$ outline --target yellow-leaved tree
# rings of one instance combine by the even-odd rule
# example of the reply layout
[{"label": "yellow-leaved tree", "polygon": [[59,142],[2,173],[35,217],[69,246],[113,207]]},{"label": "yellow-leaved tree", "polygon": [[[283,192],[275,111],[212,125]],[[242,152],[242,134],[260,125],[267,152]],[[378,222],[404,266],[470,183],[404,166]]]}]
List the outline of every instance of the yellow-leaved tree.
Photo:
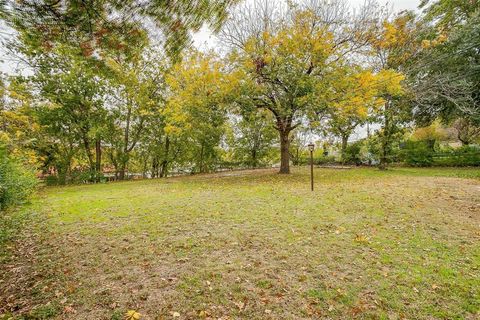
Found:
[{"label": "yellow-leaved tree", "polygon": [[341,147],[342,159],[345,160],[345,153],[349,138],[357,127],[365,123],[371,113],[377,109],[383,100],[378,96],[378,91],[375,85],[377,81],[377,76],[369,70],[362,70],[361,68],[353,66],[345,66],[337,68],[333,75],[333,80],[331,83],[330,90],[321,91],[322,95],[318,98],[326,102],[327,108],[323,110],[321,108],[317,116],[317,121],[312,122],[314,126],[319,128],[323,134],[332,134],[341,139]]},{"label": "yellow-leaved tree", "polygon": [[227,112],[226,106],[230,103],[238,85],[239,78],[233,73],[228,73],[220,59],[211,53],[205,54],[197,52],[190,52],[183,61],[175,64],[166,78],[168,89],[168,96],[166,106],[163,112],[166,124],[165,131],[169,136],[183,146],[180,156],[186,157],[193,160],[193,170],[197,172],[206,172],[214,169],[220,152],[219,145],[225,129],[225,123]]},{"label": "yellow-leaved tree", "polygon": [[335,46],[334,36],[327,27],[317,23],[321,20],[311,10],[293,10],[291,19],[285,20],[275,28],[266,28],[261,32],[253,34],[247,38],[241,47],[233,52],[230,58],[232,63],[236,65],[239,75],[243,76],[239,93],[244,95],[238,97],[238,103],[245,108],[259,108],[267,110],[272,114],[275,128],[279,132],[280,148],[280,173],[290,173],[289,156],[290,133],[301,124],[302,119],[308,114],[323,106],[322,102],[314,98],[318,90],[324,90],[328,89],[324,79],[335,70],[335,65],[340,58],[338,54],[339,47]]},{"label": "yellow-leaved tree", "polygon": [[27,88],[26,84],[13,78],[8,82],[0,77],[0,144],[7,148],[10,155],[22,160],[26,165],[34,167],[38,165],[38,158],[32,147],[35,142],[35,137],[38,135],[39,127],[32,114],[32,97]]},{"label": "yellow-leaved tree", "polygon": [[403,83],[405,72],[409,62],[421,49],[421,41],[417,34],[418,26],[415,15],[411,12],[404,12],[397,15],[392,19],[385,18],[380,24],[374,25],[364,37],[364,39],[369,45],[368,55],[373,59],[372,67],[377,73],[377,79],[376,90],[378,90],[378,95],[384,100],[383,104],[378,110],[375,115],[375,121],[381,123],[381,128],[378,133],[380,140],[380,168],[384,169],[390,159],[394,137],[402,133],[402,124],[408,121],[410,112],[406,106],[404,97],[406,97],[408,93]]}]

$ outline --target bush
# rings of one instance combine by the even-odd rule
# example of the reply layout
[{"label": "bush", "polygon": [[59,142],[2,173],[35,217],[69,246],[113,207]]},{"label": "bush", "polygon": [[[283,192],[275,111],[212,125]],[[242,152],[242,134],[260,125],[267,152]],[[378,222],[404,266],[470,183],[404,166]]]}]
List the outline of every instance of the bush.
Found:
[{"label": "bush", "polygon": [[[324,165],[337,163],[336,162],[335,156],[322,155],[315,157],[314,155],[313,161],[314,165]],[[298,160],[297,165],[310,165],[310,157],[300,157]]]},{"label": "bush", "polygon": [[438,152],[434,154],[434,165],[443,166],[480,166],[480,146],[464,146],[457,149],[449,149]]},{"label": "bush", "polygon": [[434,161],[433,162],[434,151],[431,144],[425,141],[406,141],[403,145],[402,152],[401,150],[400,155],[406,165],[413,166],[418,166],[423,167],[432,165]]},{"label": "bush", "polygon": [[319,157],[313,160],[316,165],[321,165],[332,164],[336,162],[335,157],[336,156],[330,156],[326,155]]},{"label": "bush", "polygon": [[413,166],[480,166],[480,147],[476,146],[465,146],[455,149],[449,147],[438,150],[431,141],[406,141],[403,145],[403,147],[400,153],[403,161],[406,165]]},{"label": "bush", "polygon": [[362,153],[361,155],[363,145],[363,141],[362,140],[354,142],[348,145],[345,151],[344,158],[344,162],[350,164],[361,165],[362,163]]},{"label": "bush", "polygon": [[10,156],[4,147],[0,147],[0,210],[4,210],[6,207],[20,203],[28,197],[34,190],[37,184],[37,180],[34,174],[33,170],[29,170],[22,165],[21,162]]}]

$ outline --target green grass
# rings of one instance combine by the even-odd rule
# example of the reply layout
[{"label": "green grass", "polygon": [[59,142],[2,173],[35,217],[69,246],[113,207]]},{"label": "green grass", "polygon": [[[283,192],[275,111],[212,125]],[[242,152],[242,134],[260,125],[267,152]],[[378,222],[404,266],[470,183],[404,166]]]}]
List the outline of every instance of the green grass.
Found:
[{"label": "green grass", "polygon": [[[279,175],[270,170],[105,184],[44,189],[30,206],[18,211],[31,217],[12,254],[23,257],[24,250],[30,250],[28,257],[4,262],[7,271],[2,281],[10,286],[0,297],[7,307],[3,311],[17,316],[28,315],[32,318],[87,319],[118,319],[128,310],[136,310],[143,315],[142,319],[169,319],[177,311],[183,320],[201,317],[216,319],[305,319],[320,318],[347,319],[474,319],[480,316],[480,169],[420,169],[400,168],[384,171],[373,169],[336,170],[332,169],[315,169],[316,190],[310,192],[308,170],[295,168],[291,175]],[[14,280],[15,272],[24,265],[25,280]]]}]

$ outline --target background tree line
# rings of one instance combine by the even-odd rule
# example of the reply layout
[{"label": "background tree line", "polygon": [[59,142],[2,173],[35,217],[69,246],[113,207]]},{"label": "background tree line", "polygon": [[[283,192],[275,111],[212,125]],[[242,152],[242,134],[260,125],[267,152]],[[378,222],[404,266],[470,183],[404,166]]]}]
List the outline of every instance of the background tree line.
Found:
[{"label": "background tree line", "polygon": [[[332,145],[339,150],[336,161],[356,163],[377,163],[382,169],[395,160],[417,165],[429,165],[435,161],[414,161],[419,153],[434,159],[436,152],[453,153],[437,134],[423,135],[414,129],[431,126],[430,132],[441,130],[451,131],[447,136],[466,145],[461,152],[472,155],[465,163],[458,156],[447,164],[478,165],[478,142],[479,136],[480,56],[479,2],[454,0],[421,1],[422,13],[402,12],[394,14],[373,0],[354,11],[342,0],[268,1],[258,0],[244,3],[228,0],[154,2],[87,0],[7,2],[0,3],[0,19],[14,31],[14,36],[4,37],[2,41],[11,58],[22,63],[28,71],[18,75],[2,75],[0,86],[2,163],[15,163],[16,168],[30,168],[44,174],[50,183],[102,182],[108,174],[120,181],[133,174],[149,177],[163,177],[176,172],[201,173],[224,168],[265,166],[279,163],[280,173],[290,173],[290,163],[302,164],[307,139],[319,140],[316,156],[319,162],[331,161]],[[191,34],[205,24],[218,32],[218,51],[201,52],[191,47]],[[352,134],[364,127],[371,128],[367,138],[351,144]],[[1,175],[2,190],[10,189],[7,174]]]}]

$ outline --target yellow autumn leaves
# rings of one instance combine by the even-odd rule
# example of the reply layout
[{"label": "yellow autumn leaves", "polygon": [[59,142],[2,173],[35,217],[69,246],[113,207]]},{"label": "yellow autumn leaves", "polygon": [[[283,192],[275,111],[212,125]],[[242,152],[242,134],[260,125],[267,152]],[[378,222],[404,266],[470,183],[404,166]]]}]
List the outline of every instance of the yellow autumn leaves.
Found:
[{"label": "yellow autumn leaves", "polygon": [[[322,27],[313,28],[314,15],[308,11],[298,11],[291,23],[283,25],[275,30],[267,30],[246,40],[243,50],[233,51],[223,59],[212,53],[205,54],[194,52],[187,55],[184,61],[173,66],[166,78],[168,89],[168,98],[163,114],[166,120],[166,134],[180,134],[193,128],[203,116],[216,110],[237,104],[248,103],[257,106],[267,97],[274,95],[276,103],[295,104],[297,109],[301,109],[307,114],[314,114],[316,110],[327,107],[340,118],[353,116],[360,119],[365,119],[370,111],[374,110],[385,103],[385,97],[395,97],[403,94],[402,82],[405,76],[391,69],[385,69],[375,72],[350,62],[341,52],[342,46],[336,45],[333,34]],[[408,42],[407,26],[409,21],[406,17],[392,22],[385,22],[381,33],[370,39],[372,46],[389,47],[398,41],[402,43]],[[290,110],[288,106],[273,106],[279,115]]]},{"label": "yellow autumn leaves", "polygon": [[331,75],[331,79],[328,83],[329,87],[328,90],[318,90],[319,94],[318,99],[323,100],[327,106],[332,117],[339,121],[343,121],[351,117],[357,118],[364,121],[367,118],[369,111],[374,111],[385,103],[384,97],[388,96],[393,97],[401,96],[404,90],[402,87],[403,75],[393,70],[382,70],[377,73],[371,71],[348,67],[344,67],[339,68]]},{"label": "yellow autumn leaves", "polygon": [[423,49],[428,49],[434,47],[443,43],[447,40],[447,36],[445,34],[441,33],[434,39],[432,40],[425,40],[427,39],[422,40],[421,44]]},{"label": "yellow autumn leaves", "polygon": [[305,62],[317,66],[327,64],[327,58],[330,57],[334,50],[334,46],[333,35],[326,29],[316,29],[312,31],[312,26],[313,14],[308,11],[303,12],[299,12],[295,17],[291,25],[284,26],[277,30],[268,31],[264,31],[260,37],[252,37],[247,41],[244,49],[245,53],[241,62],[247,70],[258,71],[259,67],[269,66],[278,68],[287,67],[293,70],[300,72],[305,69]]},{"label": "yellow autumn leaves", "polygon": [[166,82],[169,88],[169,95],[166,106],[163,112],[167,122],[165,130],[168,134],[175,133],[190,129],[197,120],[210,112],[223,107],[229,96],[234,94],[240,80],[237,76],[235,72],[227,72],[224,64],[215,55],[211,54],[192,53],[184,62],[174,65],[171,71],[166,77]]},{"label": "yellow autumn leaves", "polygon": [[[21,147],[31,143],[34,135],[39,129],[39,124],[32,120],[28,112],[32,97],[28,94],[24,85],[17,83],[12,83],[8,86],[0,81],[0,145],[5,145],[9,147],[9,151],[11,155],[20,159],[27,164],[32,166],[36,166],[39,160],[34,151]],[[9,96],[8,102],[2,99],[3,96]],[[15,105],[15,109],[10,106]]]},{"label": "yellow autumn leaves", "polygon": [[125,320],[139,320],[141,318],[141,314],[134,310],[129,310],[125,315]]}]

